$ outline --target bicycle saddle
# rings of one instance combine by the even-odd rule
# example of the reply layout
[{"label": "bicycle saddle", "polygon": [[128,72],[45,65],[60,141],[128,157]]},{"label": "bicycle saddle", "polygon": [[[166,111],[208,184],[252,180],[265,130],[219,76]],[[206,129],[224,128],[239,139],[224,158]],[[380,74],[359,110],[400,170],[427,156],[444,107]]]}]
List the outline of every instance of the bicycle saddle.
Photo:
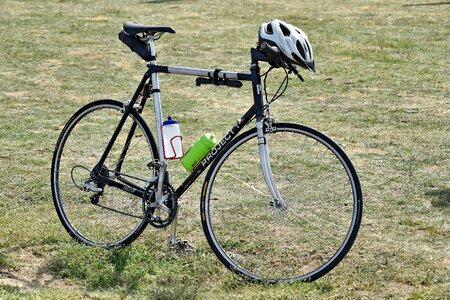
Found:
[{"label": "bicycle saddle", "polygon": [[139,33],[143,33],[154,36],[157,33],[176,33],[175,29],[171,27],[161,26],[149,26],[141,24],[137,22],[131,21],[125,21],[123,25],[123,28],[126,33],[131,35],[135,35]]}]

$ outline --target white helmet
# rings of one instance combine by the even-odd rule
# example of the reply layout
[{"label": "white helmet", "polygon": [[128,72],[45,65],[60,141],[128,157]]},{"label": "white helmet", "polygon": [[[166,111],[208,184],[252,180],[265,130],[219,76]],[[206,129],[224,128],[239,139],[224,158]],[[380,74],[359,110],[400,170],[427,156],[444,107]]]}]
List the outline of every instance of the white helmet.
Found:
[{"label": "white helmet", "polygon": [[304,68],[315,72],[314,60],[313,55],[313,51],[306,34],[300,29],[280,20],[273,19],[268,23],[264,23],[260,26],[259,35],[259,42],[266,41],[269,45],[278,47],[278,48],[284,56],[290,60],[290,62],[298,65]]}]

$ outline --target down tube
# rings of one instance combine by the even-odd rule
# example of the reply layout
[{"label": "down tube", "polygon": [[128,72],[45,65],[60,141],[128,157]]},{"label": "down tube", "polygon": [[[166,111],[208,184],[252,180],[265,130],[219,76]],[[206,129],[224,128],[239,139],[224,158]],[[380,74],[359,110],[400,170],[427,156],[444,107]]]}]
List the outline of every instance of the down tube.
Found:
[{"label": "down tube", "polygon": [[242,129],[246,125],[250,122],[255,115],[255,106],[253,105],[244,115],[222,139],[202,160],[194,169],[184,182],[177,188],[176,193],[179,198],[195,181],[202,173],[215,159],[222,151],[237,135]]}]

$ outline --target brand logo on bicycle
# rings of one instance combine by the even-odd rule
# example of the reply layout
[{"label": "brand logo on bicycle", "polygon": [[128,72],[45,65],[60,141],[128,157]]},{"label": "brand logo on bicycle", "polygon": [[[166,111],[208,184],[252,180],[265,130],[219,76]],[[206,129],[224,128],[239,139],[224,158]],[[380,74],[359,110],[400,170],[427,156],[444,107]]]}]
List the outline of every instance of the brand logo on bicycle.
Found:
[{"label": "brand logo on bicycle", "polygon": [[260,84],[257,84],[256,88],[257,86],[257,94],[261,94],[262,88]]},{"label": "brand logo on bicycle", "polygon": [[239,129],[239,127],[237,124],[234,128],[228,132],[226,136],[210,151],[202,161],[201,163],[204,168],[230,140],[234,137],[235,133],[235,129]]},{"label": "brand logo on bicycle", "polygon": [[130,187],[124,186],[123,189],[124,190],[128,192],[132,193],[136,191],[136,189]]}]

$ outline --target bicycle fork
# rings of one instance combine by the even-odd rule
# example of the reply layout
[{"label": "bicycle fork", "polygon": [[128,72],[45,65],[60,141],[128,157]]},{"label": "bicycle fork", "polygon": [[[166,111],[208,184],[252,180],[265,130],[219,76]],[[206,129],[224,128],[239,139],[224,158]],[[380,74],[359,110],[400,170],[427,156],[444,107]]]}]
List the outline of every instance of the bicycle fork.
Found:
[{"label": "bicycle fork", "polygon": [[[270,192],[273,199],[273,203],[271,202],[275,208],[282,209],[287,209],[287,203],[283,199],[277,187],[276,182],[273,176],[272,170],[270,164],[269,148],[267,142],[264,130],[264,119],[260,119],[262,120],[257,121],[256,124],[258,140],[258,146],[260,158],[260,161],[264,178],[268,187]],[[270,132],[270,124],[268,128],[267,126],[267,131]]]}]

